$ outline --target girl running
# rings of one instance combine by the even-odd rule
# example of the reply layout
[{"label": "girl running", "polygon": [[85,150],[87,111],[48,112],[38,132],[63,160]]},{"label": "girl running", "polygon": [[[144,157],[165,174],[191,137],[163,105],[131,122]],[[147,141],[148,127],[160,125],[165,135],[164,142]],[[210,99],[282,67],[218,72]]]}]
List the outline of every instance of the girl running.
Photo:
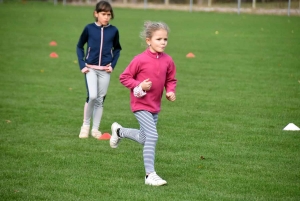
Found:
[{"label": "girl running", "polygon": [[154,167],[155,153],[155,149],[158,138],[157,127],[158,115],[161,109],[161,100],[165,87],[166,93],[166,98],[170,101],[176,101],[175,91],[177,80],[175,77],[176,71],[175,65],[171,57],[164,52],[167,45],[169,29],[165,23],[161,22],[153,22],[149,21],[144,23],[144,29],[141,33],[141,37],[144,39],[148,46],[148,48],[142,53],[133,58],[131,62],[120,76],[120,82],[130,90],[130,103],[131,109],[140,125],[140,129],[129,128],[125,128],[116,122],[111,125],[112,135],[110,141],[110,146],[116,149],[121,139],[126,138],[133,140],[143,145],[143,151],[144,165],[146,174],[145,179],[145,184],[148,185],[159,186],[167,184],[167,182],[157,175]]}]

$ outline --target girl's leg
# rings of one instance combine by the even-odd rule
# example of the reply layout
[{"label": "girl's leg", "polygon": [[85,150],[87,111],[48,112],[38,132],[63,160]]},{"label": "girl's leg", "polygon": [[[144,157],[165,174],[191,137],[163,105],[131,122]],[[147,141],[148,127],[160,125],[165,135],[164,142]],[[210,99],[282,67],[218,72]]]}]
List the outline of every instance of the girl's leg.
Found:
[{"label": "girl's leg", "polygon": [[84,74],[86,87],[87,95],[87,97],[84,105],[83,116],[83,123],[86,118],[86,111],[88,106],[89,96],[89,88],[88,87],[86,74]]},{"label": "girl's leg", "polygon": [[86,74],[85,73],[85,77],[87,92],[87,98],[86,102],[84,106],[84,113],[83,124],[80,131],[79,138],[87,138],[89,137],[90,125],[90,120],[93,112],[94,104],[96,98],[97,92],[97,76],[95,72],[96,71],[90,70],[91,71]]},{"label": "girl's leg", "polygon": [[134,113],[140,125],[140,130],[128,128],[124,128],[116,122],[112,124],[112,135],[110,143],[112,148],[116,148],[121,138],[128,138],[133,140],[143,145],[144,145],[143,155],[144,159],[144,164],[146,173],[145,182],[146,185],[150,185],[159,186],[167,184],[167,181],[164,180],[156,174],[154,166],[155,154],[155,149],[158,138],[158,135],[156,127],[158,119],[158,114],[153,114],[149,112],[145,111],[139,111]]},{"label": "girl's leg", "polygon": [[100,125],[103,112],[103,107],[104,101],[106,96],[110,81],[110,73],[108,73],[105,71],[96,70],[97,76],[97,97],[95,101],[93,115],[93,123],[92,130],[96,130],[98,131]]},{"label": "girl's leg", "polygon": [[119,131],[120,137],[123,138],[127,138],[137,142],[142,145],[144,145],[146,138],[144,131],[141,128],[140,130],[131,128],[125,128],[121,127]]},{"label": "girl's leg", "polygon": [[158,114],[153,114],[147,111],[139,111],[134,113],[134,114],[138,121],[140,125],[140,130],[135,129],[121,128],[120,128],[119,132],[121,139],[122,137],[131,139],[143,145],[144,145],[143,155],[144,159],[144,163],[146,174],[150,173],[155,172],[154,164],[155,156],[155,149],[158,138],[158,134],[157,131],[156,126],[158,119]]},{"label": "girl's leg", "polygon": [[97,76],[95,70],[91,69],[89,69],[90,71],[85,75],[86,77],[87,90],[88,92],[87,105],[85,105],[84,112],[84,118],[83,125],[89,126],[90,124],[90,119],[91,119],[94,108],[95,103],[97,96]]},{"label": "girl's leg", "polygon": [[[86,120],[86,115],[85,117],[86,113],[86,111],[88,106],[88,102],[86,101],[84,105],[83,119],[83,122],[85,118]],[[87,99],[88,101],[88,96]]]}]

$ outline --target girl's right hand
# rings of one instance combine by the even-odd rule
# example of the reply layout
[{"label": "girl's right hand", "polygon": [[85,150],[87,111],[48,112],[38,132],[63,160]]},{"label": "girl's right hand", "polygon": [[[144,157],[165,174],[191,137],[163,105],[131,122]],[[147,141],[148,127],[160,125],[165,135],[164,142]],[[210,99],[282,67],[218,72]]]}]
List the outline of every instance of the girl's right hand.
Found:
[{"label": "girl's right hand", "polygon": [[84,67],[81,71],[84,75],[85,74],[89,72],[89,71],[88,67]]},{"label": "girl's right hand", "polygon": [[148,77],[147,79],[140,83],[141,88],[145,91],[149,91],[151,89],[152,83]]}]

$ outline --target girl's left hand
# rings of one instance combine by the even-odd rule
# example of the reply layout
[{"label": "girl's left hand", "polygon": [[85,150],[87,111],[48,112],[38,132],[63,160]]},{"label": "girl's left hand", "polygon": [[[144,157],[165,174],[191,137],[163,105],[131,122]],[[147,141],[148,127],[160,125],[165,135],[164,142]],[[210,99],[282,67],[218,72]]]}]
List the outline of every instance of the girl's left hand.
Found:
[{"label": "girl's left hand", "polygon": [[176,97],[174,92],[169,92],[167,94],[166,92],[166,97],[169,101],[173,101],[172,102],[176,100]]},{"label": "girl's left hand", "polygon": [[89,71],[88,67],[84,67],[81,71],[84,75],[85,74],[89,72]]},{"label": "girl's left hand", "polygon": [[111,64],[112,63],[106,65],[107,68],[106,71],[108,73],[112,73],[113,71],[113,67],[112,69]]}]

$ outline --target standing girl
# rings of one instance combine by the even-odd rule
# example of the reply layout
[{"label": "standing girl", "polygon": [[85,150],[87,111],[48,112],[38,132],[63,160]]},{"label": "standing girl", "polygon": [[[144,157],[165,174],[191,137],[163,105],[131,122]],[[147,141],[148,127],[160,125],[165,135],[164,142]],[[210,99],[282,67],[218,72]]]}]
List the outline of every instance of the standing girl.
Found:
[{"label": "standing girl", "polygon": [[[107,1],[101,1],[96,4],[94,15],[96,22],[86,25],[79,39],[77,46],[77,53],[80,69],[85,76],[85,80],[87,91],[87,98],[84,107],[84,115],[83,124],[80,131],[79,138],[88,138],[90,129],[90,120],[93,119],[92,126],[91,135],[97,139],[102,135],[99,129],[100,124],[103,112],[103,105],[107,92],[110,80],[110,74],[115,67],[118,59],[120,55],[121,47],[119,40],[119,33],[117,28],[109,23],[110,20],[114,18],[114,15],[112,7]],[[84,46],[87,42],[86,54],[84,54]]]},{"label": "standing girl", "polygon": [[110,145],[112,148],[116,148],[122,138],[127,138],[135,141],[143,145],[143,151],[144,165],[146,174],[145,179],[145,184],[149,185],[160,186],[166,184],[167,182],[157,175],[154,167],[155,153],[155,149],[158,138],[157,127],[158,115],[161,109],[161,100],[165,87],[166,91],[166,98],[170,101],[175,101],[175,90],[177,81],[175,77],[176,71],[175,65],[171,57],[164,52],[166,45],[167,47],[169,28],[164,22],[153,22],[149,21],[144,23],[144,29],[141,33],[141,37],[146,41],[148,48],[142,53],[135,57],[120,76],[120,82],[126,87],[130,89],[130,103],[131,109],[140,125],[140,129],[126,128],[115,122],[111,125],[112,135],[110,141]]}]

